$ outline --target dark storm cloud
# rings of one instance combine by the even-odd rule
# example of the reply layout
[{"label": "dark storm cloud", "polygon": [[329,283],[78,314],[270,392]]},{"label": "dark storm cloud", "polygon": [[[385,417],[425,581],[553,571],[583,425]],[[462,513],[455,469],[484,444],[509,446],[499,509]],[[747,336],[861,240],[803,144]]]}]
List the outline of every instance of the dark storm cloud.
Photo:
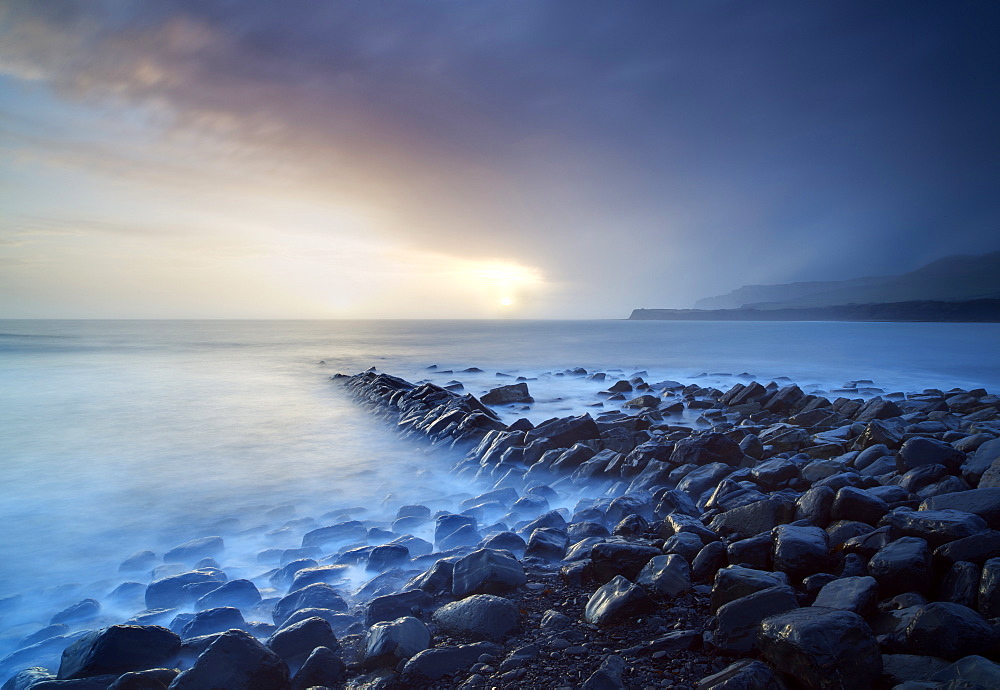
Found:
[{"label": "dark storm cloud", "polygon": [[631,306],[676,306],[745,283],[892,273],[948,253],[985,251],[1000,246],[1000,143],[995,124],[1000,105],[1000,12],[994,3],[611,2],[370,2],[290,1],[12,2],[1,19],[0,58],[10,74],[40,79],[74,98],[107,98],[165,105],[176,127],[211,128],[270,155],[289,158],[312,187],[374,197],[398,217],[398,232],[419,244],[543,264],[548,274],[570,281],[590,280],[603,266],[618,277],[606,291]]}]

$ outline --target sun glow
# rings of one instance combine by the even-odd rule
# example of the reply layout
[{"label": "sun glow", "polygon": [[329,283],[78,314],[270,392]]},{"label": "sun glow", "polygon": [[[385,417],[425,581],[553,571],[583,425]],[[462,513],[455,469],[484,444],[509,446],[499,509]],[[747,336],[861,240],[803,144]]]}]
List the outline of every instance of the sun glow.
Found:
[{"label": "sun glow", "polygon": [[512,306],[514,302],[512,298],[506,296],[499,299],[499,305],[506,307]]}]

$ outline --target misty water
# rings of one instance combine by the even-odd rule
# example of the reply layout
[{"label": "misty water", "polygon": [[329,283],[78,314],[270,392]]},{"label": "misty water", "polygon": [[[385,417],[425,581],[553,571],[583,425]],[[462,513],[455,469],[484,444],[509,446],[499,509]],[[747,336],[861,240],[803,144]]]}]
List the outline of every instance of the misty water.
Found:
[{"label": "misty water", "polygon": [[150,580],[118,574],[118,565],[133,552],[149,548],[158,553],[197,536],[222,534],[227,551],[218,559],[230,578],[257,578],[275,565],[257,560],[260,550],[298,547],[304,531],[351,517],[388,521],[402,503],[419,502],[446,509],[483,488],[449,482],[447,471],[458,456],[397,438],[392,429],[350,400],[329,378],[334,372],[355,373],[371,367],[412,380],[460,381],[475,395],[506,382],[496,372],[525,376],[537,402],[527,410],[504,410],[511,420],[522,414],[535,421],[585,411],[608,383],[555,374],[573,366],[624,377],[645,370],[647,381],[674,380],[728,388],[748,373],[763,382],[786,376],[810,392],[831,391],[849,380],[869,379],[886,391],[985,387],[1000,392],[1000,324],[796,323],[573,321],[330,321],[326,322],[0,321],[0,459],[4,477],[0,516],[0,657],[14,650],[62,608],[88,597],[102,601],[102,617],[87,627],[123,621],[138,611],[109,601],[106,595],[123,581]]}]

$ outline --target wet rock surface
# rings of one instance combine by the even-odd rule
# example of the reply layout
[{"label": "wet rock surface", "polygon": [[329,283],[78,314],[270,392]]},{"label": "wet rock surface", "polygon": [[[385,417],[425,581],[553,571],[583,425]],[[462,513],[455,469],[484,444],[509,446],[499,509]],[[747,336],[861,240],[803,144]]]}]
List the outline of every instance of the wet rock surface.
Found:
[{"label": "wet rock surface", "polygon": [[[429,500],[393,506],[386,521],[366,519],[363,507],[296,522],[292,547],[262,551],[258,570],[225,567],[227,531],[210,532],[168,550],[161,566],[155,552],[138,552],[121,563],[121,572],[142,581],[120,586],[108,601],[78,596],[23,636],[23,646],[0,663],[10,678],[3,690],[82,682],[98,687],[581,688],[651,687],[762,688],[967,687],[996,687],[1000,657],[1000,493],[1000,400],[981,391],[938,391],[860,398],[846,385],[841,397],[806,391],[788,381],[765,384],[746,379],[725,390],[569,369],[563,375],[603,382],[604,411],[532,422],[503,422],[500,406],[533,404],[524,382],[498,388],[478,399],[458,385],[417,384],[374,371],[335,379],[363,405],[407,437],[465,454],[451,472],[470,489],[443,507]],[[131,600],[139,626],[114,626],[105,609]],[[35,668],[32,660],[65,650],[57,671]]]}]

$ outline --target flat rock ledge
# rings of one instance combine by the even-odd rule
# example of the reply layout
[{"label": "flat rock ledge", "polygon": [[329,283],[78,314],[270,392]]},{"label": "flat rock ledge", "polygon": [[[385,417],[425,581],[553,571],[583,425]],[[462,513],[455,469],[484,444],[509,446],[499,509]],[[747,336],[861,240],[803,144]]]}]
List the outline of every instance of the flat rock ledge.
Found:
[{"label": "flat rock ledge", "polygon": [[[1000,681],[1000,398],[978,389],[885,394],[854,383],[834,398],[804,393],[798,386],[741,382],[726,390],[588,374],[609,384],[601,398],[622,400],[622,410],[552,419],[536,426],[525,419],[506,424],[493,409],[473,396],[372,371],[334,378],[361,403],[407,436],[462,452],[453,474],[487,490],[463,501],[455,514],[417,505],[400,506],[395,521],[369,547],[336,548],[372,538],[374,527],[356,519],[306,532],[301,556],[268,576],[287,595],[264,601],[249,580],[233,580],[207,562],[218,544],[210,540],[184,544],[177,557],[200,559],[191,571],[156,580],[145,589],[148,616],[197,599],[200,612],[178,615],[168,628],[149,624],[112,626],[77,636],[66,649],[59,669],[26,668],[6,683],[2,690],[150,687],[333,688],[996,688]],[[360,565],[376,574],[358,598],[335,587],[343,568]],[[89,599],[61,613],[53,625],[95,614]],[[530,401],[525,389],[487,399]],[[433,542],[412,536],[417,527],[433,529]]]}]

